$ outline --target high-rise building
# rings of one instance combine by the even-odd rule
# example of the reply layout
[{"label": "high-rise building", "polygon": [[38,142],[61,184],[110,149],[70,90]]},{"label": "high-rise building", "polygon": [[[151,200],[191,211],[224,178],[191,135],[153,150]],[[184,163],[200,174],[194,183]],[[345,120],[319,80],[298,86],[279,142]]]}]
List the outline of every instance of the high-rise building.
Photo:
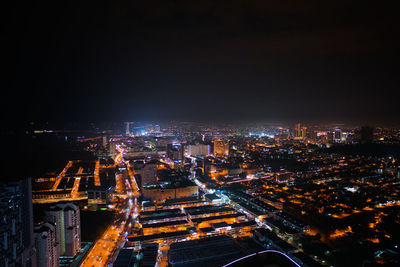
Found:
[{"label": "high-rise building", "polygon": [[318,136],[316,131],[311,129],[309,129],[308,133],[307,131],[307,136],[310,140],[315,141],[317,140]]},{"label": "high-rise building", "polygon": [[59,256],[74,256],[80,251],[81,245],[80,215],[79,207],[72,203],[60,203],[50,206],[45,212],[45,216],[47,221],[55,225],[56,235],[56,242],[60,244],[59,247]]},{"label": "high-rise building", "polygon": [[117,154],[118,152],[118,150],[116,148],[117,143],[115,142],[110,142],[109,145],[109,154],[112,155],[112,156]]},{"label": "high-rise building", "polygon": [[107,136],[103,136],[102,139],[102,145],[105,149],[107,147],[108,139],[107,141]]},{"label": "high-rise building", "polygon": [[294,133],[294,137],[301,137],[301,125],[302,124],[298,123],[295,125]]},{"label": "high-rise building", "polygon": [[225,140],[221,139],[217,139],[213,141],[214,147],[214,156],[219,157],[227,156],[229,153],[229,143]]},{"label": "high-rise building", "polygon": [[340,142],[342,139],[342,132],[340,128],[336,128],[333,133],[334,135],[334,141],[336,142]]},{"label": "high-rise building", "polygon": [[0,212],[1,216],[0,225],[0,266],[36,266],[36,255],[34,251],[33,222],[32,205],[31,180],[29,178],[23,180],[3,182],[0,182]]},{"label": "high-rise building", "polygon": [[307,127],[302,127],[300,123],[297,123],[294,128],[293,134],[294,139],[298,140],[302,139],[306,139],[307,135]]},{"label": "high-rise building", "polygon": [[130,136],[130,122],[124,122],[126,125],[125,134],[126,136]]},{"label": "high-rise building", "polygon": [[44,267],[59,267],[59,244],[56,240],[56,229],[54,224],[48,223],[42,223],[34,227],[35,246],[37,253],[37,266]]},{"label": "high-rise building", "polygon": [[167,145],[167,149],[166,153],[169,160],[172,161],[178,161],[183,162],[184,160],[184,145],[180,143],[173,143]]},{"label": "high-rise building", "polygon": [[334,142],[334,132],[330,131],[328,131],[327,134],[327,142],[331,144]]},{"label": "high-rise building", "polygon": [[210,147],[209,145],[201,144],[197,144],[195,145],[190,145],[188,146],[188,150],[187,152],[189,156],[206,156],[210,154]]},{"label": "high-rise building", "polygon": [[141,179],[142,185],[155,184],[157,180],[157,165],[155,162],[151,161],[145,164],[141,170],[140,175],[141,173]]},{"label": "high-rise building", "polygon": [[306,139],[307,135],[307,127],[302,127],[301,130],[301,136],[299,136],[303,139]]}]

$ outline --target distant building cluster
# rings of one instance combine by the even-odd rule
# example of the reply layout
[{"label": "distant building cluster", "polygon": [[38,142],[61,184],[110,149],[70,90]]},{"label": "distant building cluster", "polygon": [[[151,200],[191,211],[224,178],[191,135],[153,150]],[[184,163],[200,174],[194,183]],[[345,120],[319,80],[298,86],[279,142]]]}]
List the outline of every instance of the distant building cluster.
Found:
[{"label": "distant building cluster", "polygon": [[[399,162],[400,130],[391,128],[351,127],[341,124],[314,125],[298,123],[290,126],[253,124],[239,126],[180,122],[173,122],[162,126],[152,123],[125,122],[120,129],[102,131],[97,129],[93,136],[77,138],[76,147],[91,154],[89,158],[70,159],[40,177],[34,177],[32,194],[27,180],[2,183],[0,196],[3,218],[0,235],[4,237],[1,248],[1,266],[93,266],[111,264],[115,266],[152,266],[221,265],[248,260],[255,266],[264,262],[285,266],[290,263],[296,266],[307,266],[377,264],[400,264],[397,233],[398,219],[400,166]],[[105,215],[112,214],[108,225],[92,244],[82,242],[81,214]],[[21,219],[22,215],[33,222],[31,201],[44,215],[33,224]],[[350,259],[345,255],[355,247],[361,252]],[[56,131],[33,132],[37,135],[52,134]]]}]

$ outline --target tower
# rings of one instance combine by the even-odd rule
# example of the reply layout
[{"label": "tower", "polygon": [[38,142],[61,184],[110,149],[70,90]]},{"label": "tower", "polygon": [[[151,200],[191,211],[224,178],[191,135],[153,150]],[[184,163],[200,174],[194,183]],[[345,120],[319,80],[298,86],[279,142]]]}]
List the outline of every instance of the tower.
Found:
[{"label": "tower", "polygon": [[297,137],[298,138],[302,136],[301,125],[302,124],[298,123],[295,125],[294,133],[294,137]]},{"label": "tower", "polygon": [[217,139],[213,141],[214,145],[214,156],[218,157],[222,157],[228,155],[229,153],[229,143],[226,141],[222,139]]},{"label": "tower", "polygon": [[131,135],[130,128],[130,124],[134,122],[124,122],[124,124],[126,124],[125,134],[126,136],[130,136]]}]

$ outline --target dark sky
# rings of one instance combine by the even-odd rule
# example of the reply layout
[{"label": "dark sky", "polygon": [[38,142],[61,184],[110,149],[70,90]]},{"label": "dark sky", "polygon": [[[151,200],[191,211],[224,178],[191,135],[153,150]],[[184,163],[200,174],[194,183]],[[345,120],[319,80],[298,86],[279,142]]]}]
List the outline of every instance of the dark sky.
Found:
[{"label": "dark sky", "polygon": [[400,123],[400,107],[397,93],[399,84],[398,63],[399,31],[398,10],[394,6],[395,1],[381,1],[377,2],[340,0],[332,1],[254,1],[250,0],[152,1],[83,1],[19,2],[9,9],[3,8],[2,15],[6,31],[2,35],[3,51],[9,78],[7,94],[3,91],[2,112],[10,120],[59,120],[64,121],[141,120],[186,120],[317,121],[387,123]]}]

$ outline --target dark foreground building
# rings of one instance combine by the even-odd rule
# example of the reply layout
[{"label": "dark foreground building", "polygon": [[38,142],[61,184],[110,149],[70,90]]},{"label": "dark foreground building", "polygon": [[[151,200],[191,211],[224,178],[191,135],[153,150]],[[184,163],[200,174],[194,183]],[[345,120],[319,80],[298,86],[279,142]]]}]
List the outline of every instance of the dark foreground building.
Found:
[{"label": "dark foreground building", "polygon": [[31,183],[31,179],[25,179],[23,180],[17,180],[2,182],[0,182],[0,214],[1,218],[0,223],[0,234],[1,238],[0,245],[0,266],[10,267],[17,266],[23,266],[25,267],[36,266],[36,256],[34,252],[33,221]]},{"label": "dark foreground building", "polygon": [[175,243],[171,244],[169,252],[169,266],[179,267],[200,266],[246,266],[261,266],[270,264],[276,266],[298,266],[296,263],[279,252],[273,253],[260,253],[266,250],[251,238],[245,238],[237,239],[227,236],[216,236],[202,239],[191,240],[184,242]]}]

